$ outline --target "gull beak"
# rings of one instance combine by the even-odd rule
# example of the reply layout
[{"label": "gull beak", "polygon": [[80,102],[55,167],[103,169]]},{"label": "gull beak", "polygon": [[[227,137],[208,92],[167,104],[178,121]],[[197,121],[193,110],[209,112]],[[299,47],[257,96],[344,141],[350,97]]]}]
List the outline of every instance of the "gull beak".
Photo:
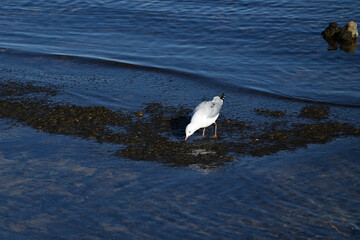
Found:
[{"label": "gull beak", "polygon": [[185,139],[185,142],[188,138],[187,136]]}]

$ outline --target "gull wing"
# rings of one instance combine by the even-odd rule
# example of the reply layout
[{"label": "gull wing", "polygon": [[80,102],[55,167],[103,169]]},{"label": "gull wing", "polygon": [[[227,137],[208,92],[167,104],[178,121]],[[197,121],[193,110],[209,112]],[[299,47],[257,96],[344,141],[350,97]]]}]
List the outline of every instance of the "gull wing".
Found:
[{"label": "gull wing", "polygon": [[222,104],[211,101],[204,101],[197,106],[194,111],[194,115],[197,114],[202,114],[206,117],[208,118],[212,118],[219,114]]}]

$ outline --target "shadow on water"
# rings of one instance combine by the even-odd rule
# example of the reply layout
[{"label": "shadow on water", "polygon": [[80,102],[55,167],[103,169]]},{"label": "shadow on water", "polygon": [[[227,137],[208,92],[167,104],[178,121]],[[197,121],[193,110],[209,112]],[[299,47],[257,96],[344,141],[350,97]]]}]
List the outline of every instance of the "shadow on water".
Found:
[{"label": "shadow on water", "polygon": [[181,116],[175,117],[170,119],[170,124],[172,131],[172,135],[180,139],[184,137],[184,130],[189,122],[190,122],[191,118],[188,114],[187,116]]},{"label": "shadow on water", "polygon": [[[285,112],[277,110],[255,109],[256,113],[271,118],[281,118],[275,123],[254,125],[250,122],[243,122],[236,119],[230,119],[218,118],[218,124],[221,129],[221,135],[219,139],[213,139],[208,136],[204,139],[200,139],[193,135],[190,141],[184,142],[184,130],[189,121],[191,110],[169,106],[164,106],[159,103],[147,103],[143,110],[144,114],[140,117],[133,113],[114,111],[102,106],[93,106],[85,107],[68,104],[52,103],[51,98],[58,92],[54,86],[41,86],[34,84],[8,81],[0,83],[1,89],[0,97],[1,118],[11,118],[44,132],[77,136],[82,138],[123,145],[124,147],[117,151],[117,155],[135,160],[149,161],[159,161],[170,165],[185,166],[196,164],[206,167],[214,167],[233,160],[234,153],[243,155],[258,156],[270,155],[282,150],[293,150],[311,143],[326,143],[338,137],[355,136],[360,136],[360,130],[352,124],[328,119],[330,110],[328,106],[318,105],[309,105],[303,108],[298,115],[297,121],[292,123],[287,120]],[[207,133],[212,131],[210,127]]]}]

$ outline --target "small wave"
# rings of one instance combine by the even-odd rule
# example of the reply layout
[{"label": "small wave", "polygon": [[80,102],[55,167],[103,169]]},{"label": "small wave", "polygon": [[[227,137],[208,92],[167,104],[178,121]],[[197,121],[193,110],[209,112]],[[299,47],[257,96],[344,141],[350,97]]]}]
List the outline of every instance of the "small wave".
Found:
[{"label": "small wave", "polygon": [[259,88],[248,86],[241,86],[227,82],[221,82],[212,77],[192,72],[188,72],[182,69],[170,68],[166,68],[159,66],[155,66],[140,64],[137,62],[127,61],[123,61],[115,59],[99,57],[79,55],[42,53],[27,51],[22,51],[6,48],[0,48],[0,52],[20,57],[38,57],[51,59],[66,60],[111,67],[133,69],[154,72],[159,72],[164,74],[175,75],[185,78],[186,81],[198,82],[202,84],[205,82],[208,86],[224,90],[222,91],[233,92],[246,93],[265,96],[279,99],[316,104],[326,104],[332,106],[336,106],[354,108],[360,108],[360,104],[340,103],[329,101],[312,99],[304,97],[297,97],[267,90],[268,89]]}]

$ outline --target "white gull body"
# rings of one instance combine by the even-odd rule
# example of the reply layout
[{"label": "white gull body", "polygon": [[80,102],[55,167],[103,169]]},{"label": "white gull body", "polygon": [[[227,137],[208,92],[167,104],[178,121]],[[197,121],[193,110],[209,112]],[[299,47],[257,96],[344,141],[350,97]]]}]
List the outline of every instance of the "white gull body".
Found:
[{"label": "white gull body", "polygon": [[185,141],[186,140],[187,140],[189,136],[190,136],[196,131],[201,128],[204,128],[203,132],[203,136],[204,138],[205,128],[211,125],[211,124],[215,124],[215,133],[214,138],[218,137],[217,136],[217,125],[215,121],[216,121],[219,115],[225,96],[226,95],[222,94],[221,97],[217,96],[214,97],[212,101],[205,101],[199,104],[195,109],[191,121],[187,126],[185,131],[186,135]]}]

